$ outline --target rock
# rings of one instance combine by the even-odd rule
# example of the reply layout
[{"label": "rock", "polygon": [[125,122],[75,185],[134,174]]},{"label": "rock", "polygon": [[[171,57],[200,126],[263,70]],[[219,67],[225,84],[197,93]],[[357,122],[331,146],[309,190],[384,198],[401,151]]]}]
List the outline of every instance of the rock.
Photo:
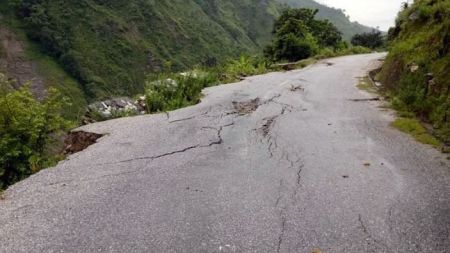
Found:
[{"label": "rock", "polygon": [[137,104],[137,109],[142,113],[140,114],[144,114],[147,111],[146,96],[140,96],[135,102],[136,106]]},{"label": "rock", "polygon": [[120,116],[124,116],[142,114],[146,113],[146,109],[145,96],[137,100],[138,101],[133,101],[131,98],[125,97],[116,98],[93,103],[88,106],[88,111],[83,119],[83,123],[88,124],[94,122],[98,120],[104,120]]},{"label": "rock", "polygon": [[371,166],[371,163],[368,161],[364,161],[363,165],[367,167]]},{"label": "rock", "polygon": [[414,21],[418,20],[420,17],[420,12],[418,11],[416,11],[411,14],[410,15],[408,18],[410,19],[408,20]]},{"label": "rock", "polygon": [[410,66],[410,72],[412,73],[416,72],[419,68],[420,67],[416,64],[414,64]]}]

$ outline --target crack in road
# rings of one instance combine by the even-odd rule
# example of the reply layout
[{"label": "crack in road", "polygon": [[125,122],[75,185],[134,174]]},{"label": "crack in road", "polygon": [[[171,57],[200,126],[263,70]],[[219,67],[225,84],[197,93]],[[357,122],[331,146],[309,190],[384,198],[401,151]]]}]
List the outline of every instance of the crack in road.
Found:
[{"label": "crack in road", "polygon": [[[385,252],[392,252],[388,246],[385,243],[378,240],[374,238],[370,231],[366,225],[363,219],[361,214],[359,214],[358,217],[358,221],[360,225],[360,227],[365,235],[366,235],[367,239],[371,240],[374,244],[379,246],[380,247],[384,248]],[[369,244],[370,246],[370,243]]]},{"label": "crack in road", "polygon": [[171,121],[169,121],[170,124],[173,123],[186,121],[191,120],[196,118],[196,116],[192,116],[190,117],[184,118]]},{"label": "crack in road", "polygon": [[217,131],[217,139],[213,141],[211,141],[207,144],[201,145],[199,144],[186,147],[185,148],[169,152],[154,156],[139,157],[130,159],[123,160],[116,163],[125,163],[140,160],[154,160],[177,154],[186,152],[194,149],[211,147],[215,145],[219,145],[223,143],[222,132],[224,127],[229,127],[234,125],[234,121],[233,123],[226,124],[218,128],[210,127],[204,127],[201,129],[212,129]]},{"label": "crack in road", "polygon": [[[283,186],[285,185],[285,181],[281,178],[277,198],[275,202],[275,207],[282,209],[279,211],[280,221],[280,230],[277,243],[277,252],[281,251],[284,242],[287,229],[287,225],[288,219],[287,214],[290,208],[296,205],[297,200],[296,199],[301,183],[302,178],[301,174],[303,170],[304,166],[301,159],[296,152],[293,159],[289,151],[284,149],[279,151],[280,154],[279,161],[285,160],[288,164],[288,169],[295,170],[295,181],[291,183],[296,185],[291,186],[291,192],[283,194]],[[264,118],[263,124],[258,128],[254,130],[260,134],[267,144],[267,148],[270,158],[274,158],[276,153],[279,148],[278,141],[278,136],[274,133],[273,129],[276,125],[278,119],[282,116],[293,111],[293,106],[276,101],[281,95],[276,95],[262,104],[273,103],[281,106],[280,112],[276,115]],[[285,202],[282,200],[286,198]],[[284,204],[280,203],[284,202]]]},{"label": "crack in road", "polygon": [[279,253],[281,251],[281,247],[283,242],[284,235],[286,230],[286,218],[283,214],[283,211],[281,211],[281,217],[282,215],[281,222],[281,231],[278,237],[277,249],[277,253]]}]

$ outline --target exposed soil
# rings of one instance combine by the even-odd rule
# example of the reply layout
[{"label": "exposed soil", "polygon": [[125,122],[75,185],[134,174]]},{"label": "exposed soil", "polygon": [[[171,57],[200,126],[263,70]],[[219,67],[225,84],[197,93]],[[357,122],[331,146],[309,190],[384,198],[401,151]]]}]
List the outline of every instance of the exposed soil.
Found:
[{"label": "exposed soil", "polygon": [[67,137],[64,142],[66,147],[64,153],[67,154],[73,154],[82,151],[88,147],[96,143],[97,140],[103,136],[103,135],[99,134],[81,131],[76,131],[78,132],[71,132]]},{"label": "exposed soil", "polygon": [[0,43],[2,50],[0,57],[0,71],[5,72],[8,77],[12,82],[13,88],[19,88],[29,83],[32,93],[38,98],[43,98],[46,93],[45,79],[38,74],[37,64],[27,59],[25,53],[25,46],[23,42],[19,40],[15,34],[0,24]]},{"label": "exposed soil", "polygon": [[260,103],[260,99],[258,98],[252,100],[244,102],[233,102],[233,105],[236,112],[240,115],[244,115],[249,114],[255,111],[259,107]]}]

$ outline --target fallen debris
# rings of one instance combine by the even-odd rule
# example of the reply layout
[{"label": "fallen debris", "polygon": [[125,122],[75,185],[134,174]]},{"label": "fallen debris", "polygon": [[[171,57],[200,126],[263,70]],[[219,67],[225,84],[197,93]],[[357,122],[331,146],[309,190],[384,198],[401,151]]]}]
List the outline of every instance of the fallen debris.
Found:
[{"label": "fallen debris", "polygon": [[88,110],[85,116],[84,124],[88,124],[93,123],[99,120],[104,120],[108,119],[115,118],[120,115],[134,115],[145,114],[147,110],[146,100],[146,96],[141,96],[135,101],[127,97],[115,98],[98,102],[93,103],[88,106]]},{"label": "fallen debris", "polygon": [[65,146],[64,154],[73,154],[79,152],[96,143],[97,140],[103,136],[103,135],[99,134],[86,132],[82,131],[78,131],[76,132],[71,132],[67,137],[64,142]]},{"label": "fallen debris", "polygon": [[371,163],[368,161],[364,161],[363,165],[367,167],[371,166]]}]

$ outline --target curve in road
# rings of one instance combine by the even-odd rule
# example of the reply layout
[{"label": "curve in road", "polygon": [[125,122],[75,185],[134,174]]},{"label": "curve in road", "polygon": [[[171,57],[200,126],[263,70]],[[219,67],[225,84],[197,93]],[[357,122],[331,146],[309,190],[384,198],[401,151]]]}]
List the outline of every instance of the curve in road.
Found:
[{"label": "curve in road", "polygon": [[379,110],[379,102],[366,100],[370,95],[356,88],[357,79],[377,65],[384,54],[370,54],[329,59],[301,70],[250,77],[242,82],[205,89],[203,102],[195,106],[164,114],[124,118],[86,126],[80,130],[106,134],[98,143],[60,163],[57,167],[43,171],[11,187],[6,193],[6,199],[0,202],[0,248],[2,252],[311,252],[315,250],[330,252],[450,252],[450,167],[444,156],[432,148],[415,142],[409,137],[391,128],[392,113]]}]

